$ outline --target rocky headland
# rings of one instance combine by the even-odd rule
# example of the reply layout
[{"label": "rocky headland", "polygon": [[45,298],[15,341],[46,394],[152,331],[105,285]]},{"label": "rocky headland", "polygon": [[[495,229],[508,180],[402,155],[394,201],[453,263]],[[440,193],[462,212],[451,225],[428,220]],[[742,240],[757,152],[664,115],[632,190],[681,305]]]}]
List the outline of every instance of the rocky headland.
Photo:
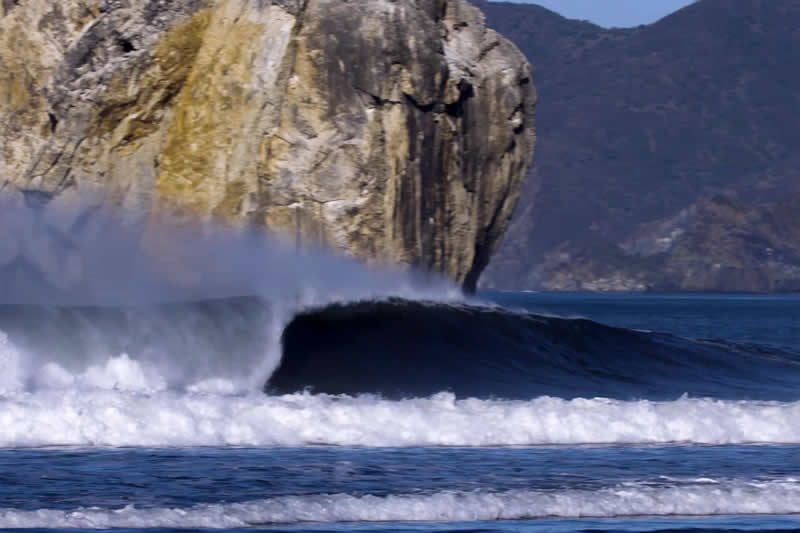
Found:
[{"label": "rocky headland", "polygon": [[[321,244],[366,260],[417,266],[444,275],[472,290],[508,224],[534,149],[534,92],[529,64],[515,46],[485,25],[483,14],[464,0],[191,0],[176,2],[164,0],[28,0],[0,2],[0,192],[6,200],[45,210],[68,202],[86,190],[119,208],[153,215],[166,210],[189,220],[219,220],[232,225],[260,225],[306,243]],[[34,254],[22,244],[5,244],[0,267],[16,261],[58,261],[57,254]],[[68,244],[73,227],[55,225],[45,233],[58,235],[39,249]],[[42,269],[57,276],[59,264]]]}]

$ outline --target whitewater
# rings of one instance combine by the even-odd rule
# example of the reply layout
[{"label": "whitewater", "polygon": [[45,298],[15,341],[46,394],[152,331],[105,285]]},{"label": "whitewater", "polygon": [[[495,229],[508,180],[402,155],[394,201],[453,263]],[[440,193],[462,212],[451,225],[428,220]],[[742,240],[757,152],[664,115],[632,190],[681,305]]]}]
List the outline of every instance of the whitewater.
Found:
[{"label": "whitewater", "polygon": [[[227,366],[214,359],[192,362],[192,352],[175,355],[156,350],[148,343],[140,361],[123,352],[104,359],[96,353],[75,368],[74,354],[52,353],[26,353],[0,331],[0,447],[76,446],[80,447],[303,446],[327,445],[381,447],[452,446],[506,446],[694,443],[699,444],[800,443],[800,401],[788,402],[721,399],[683,395],[667,402],[644,399],[624,400],[596,397],[566,399],[550,396],[536,396],[526,400],[460,397],[446,390],[426,397],[387,399],[378,394],[335,395],[301,391],[282,395],[265,394],[261,390],[279,363],[281,324],[262,324],[267,333],[250,356]],[[170,325],[179,329],[177,339],[192,338],[198,319],[183,319]],[[84,335],[96,326],[82,322]],[[134,320],[128,313],[126,325]],[[157,346],[166,338],[159,335]]]},{"label": "whitewater", "polygon": [[[260,393],[228,394],[215,392],[135,391],[123,390],[125,386],[144,384],[140,370],[130,370],[131,362],[123,360],[109,364],[118,368],[102,369],[105,379],[112,375],[113,389],[66,388],[8,394],[0,398],[0,447],[69,446],[130,446],[153,447],[215,446],[299,446],[322,445],[390,447],[407,446],[531,446],[536,445],[689,443],[708,444],[755,443],[800,443],[800,403],[728,401],[684,398],[671,402],[632,401],[627,402],[604,399],[566,400],[544,397],[528,401],[457,400],[448,392],[430,397],[389,402],[373,396],[337,397],[304,393],[272,397]],[[225,384],[211,383],[200,388],[225,388]],[[88,371],[95,380],[101,372]],[[123,381],[113,381],[122,373]],[[129,368],[120,374],[120,366]]]},{"label": "whitewater", "polygon": [[[97,209],[87,221],[58,210],[43,214],[21,206],[2,206],[18,226],[0,235],[0,527],[69,530],[184,528],[352,531],[573,531],[601,529],[647,530],[780,530],[800,527],[800,316],[800,300],[790,297],[543,295],[532,293],[485,293],[470,299],[448,282],[409,270],[362,264],[327,251],[298,245],[247,228],[190,228],[169,222],[157,227],[159,248],[170,260],[155,260],[145,243],[153,227]],[[67,243],[57,254],[36,246],[38,233],[63,227],[71,228],[57,240]]]},{"label": "whitewater", "polygon": [[585,490],[488,492],[484,491],[460,492],[449,491],[423,495],[357,496],[342,494],[284,497],[231,504],[200,505],[188,508],[157,508],[141,509],[131,506],[112,511],[95,508],[86,508],[69,511],[50,510],[22,511],[0,509],[0,527],[85,528],[99,529],[122,528],[232,528],[274,524],[357,522],[403,522],[410,516],[421,522],[464,522],[550,518],[609,518],[655,516],[695,516],[721,514],[788,514],[800,512],[800,481],[793,479],[756,483],[744,481],[707,479],[694,483],[658,488],[629,484],[592,491]]}]

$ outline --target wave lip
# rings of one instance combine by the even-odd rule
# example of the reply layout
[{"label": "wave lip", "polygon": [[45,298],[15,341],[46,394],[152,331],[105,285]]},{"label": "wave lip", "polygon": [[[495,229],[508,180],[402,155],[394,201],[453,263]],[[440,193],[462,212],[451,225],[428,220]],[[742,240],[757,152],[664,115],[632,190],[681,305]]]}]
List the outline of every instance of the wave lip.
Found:
[{"label": "wave lip", "polygon": [[545,396],[531,401],[459,400],[449,392],[426,398],[392,401],[369,396],[354,397],[299,394],[271,397],[255,393],[241,396],[204,392],[191,393],[64,389],[0,396],[0,447],[83,446],[111,447],[124,446],[159,447],[201,446],[296,446],[319,445],[382,447],[451,446],[479,447],[494,446],[579,445],[694,443],[701,444],[800,443],[800,403],[732,401],[684,398],[669,402],[636,401],[628,402],[601,398],[565,400]]},{"label": "wave lip", "polygon": [[408,522],[410,517],[423,522],[464,522],[553,518],[611,518],[649,516],[783,515],[800,513],[800,483],[793,479],[768,481],[712,480],[675,486],[653,486],[631,483],[595,490],[568,489],[551,491],[521,490],[498,492],[479,490],[472,492],[438,492],[431,494],[399,494],[386,496],[337,494],[289,496],[232,504],[204,504],[186,508],[169,508],[141,509],[130,506],[120,509],[84,508],[70,511],[52,510],[21,511],[0,508],[0,528],[170,528],[229,528],[273,524],[356,522]]}]

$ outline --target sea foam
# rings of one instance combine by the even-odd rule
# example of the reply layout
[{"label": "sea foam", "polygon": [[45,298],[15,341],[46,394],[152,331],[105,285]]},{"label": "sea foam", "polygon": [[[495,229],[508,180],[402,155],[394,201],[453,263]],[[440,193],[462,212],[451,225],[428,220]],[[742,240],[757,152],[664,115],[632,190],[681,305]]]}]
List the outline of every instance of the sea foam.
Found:
[{"label": "sea foam", "polygon": [[[331,396],[306,393],[270,397],[259,393],[225,394],[224,382],[200,384],[192,391],[129,389],[139,383],[135,379],[110,388],[68,387],[6,394],[0,398],[0,447],[85,446],[115,447],[120,446],[164,447],[197,446],[296,446],[319,445],[385,447],[438,446],[524,446],[537,445],[697,443],[708,444],[763,443],[800,443],[800,403],[757,402],[683,398],[668,402],[586,399],[564,400],[545,396],[529,401],[510,401],[467,399],[459,400],[447,392],[424,398],[391,401],[371,396]],[[116,363],[121,366],[132,364],[129,360]]]},{"label": "sea foam", "polygon": [[596,398],[567,400],[543,396],[529,401],[459,399],[447,391],[428,397],[392,401],[376,396],[334,396],[307,392],[277,396],[264,395],[258,390],[243,391],[239,383],[219,377],[207,376],[180,389],[171,388],[152,361],[139,361],[123,354],[72,373],[54,361],[33,369],[22,353],[0,334],[0,447],[80,446],[114,447],[119,446],[165,447],[200,446],[296,446],[319,445],[385,447],[434,446],[512,446],[598,444],[659,444],[680,442],[710,444],[758,443],[800,443],[800,402],[733,401],[684,397],[671,401],[624,401]]},{"label": "sea foam", "polygon": [[7,528],[169,528],[230,528],[279,523],[283,524],[347,522],[463,522],[552,518],[605,518],[639,516],[690,516],[788,514],[800,512],[800,484],[793,480],[778,480],[763,482],[731,480],[680,486],[656,487],[630,484],[589,491],[573,489],[549,491],[525,490],[506,491],[440,492],[429,494],[364,495],[332,494],[289,496],[231,504],[204,504],[186,508],[138,508],[130,506],[119,509],[83,508],[69,511],[45,509],[30,511],[0,509],[0,527]]}]

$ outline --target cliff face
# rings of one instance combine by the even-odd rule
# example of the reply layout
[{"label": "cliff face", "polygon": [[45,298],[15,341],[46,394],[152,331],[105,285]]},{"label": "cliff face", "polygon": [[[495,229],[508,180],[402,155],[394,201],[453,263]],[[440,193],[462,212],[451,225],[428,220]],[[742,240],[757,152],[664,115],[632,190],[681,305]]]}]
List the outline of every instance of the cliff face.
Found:
[{"label": "cliff face", "polygon": [[82,189],[100,190],[111,204],[157,213],[166,208],[194,217],[260,224],[306,241],[322,243],[362,258],[422,266],[473,287],[502,235],[514,207],[534,147],[533,114],[535,96],[528,63],[513,45],[485,26],[482,14],[464,0],[100,0],[0,2],[0,189],[46,201]]}]

